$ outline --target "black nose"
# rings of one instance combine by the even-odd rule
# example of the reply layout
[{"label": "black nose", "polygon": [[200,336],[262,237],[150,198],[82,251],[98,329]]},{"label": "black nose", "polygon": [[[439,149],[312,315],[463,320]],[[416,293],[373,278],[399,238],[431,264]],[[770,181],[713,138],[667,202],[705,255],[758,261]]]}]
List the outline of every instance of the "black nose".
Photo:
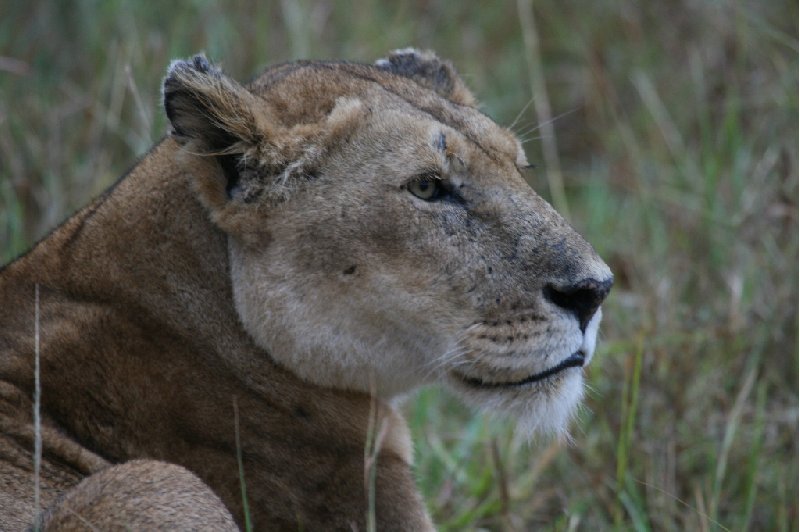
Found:
[{"label": "black nose", "polygon": [[559,286],[552,284],[547,286],[544,291],[545,297],[555,304],[573,313],[578,319],[581,331],[585,331],[586,326],[610,291],[613,283],[613,277],[602,281],[594,279],[585,279],[573,285]]}]

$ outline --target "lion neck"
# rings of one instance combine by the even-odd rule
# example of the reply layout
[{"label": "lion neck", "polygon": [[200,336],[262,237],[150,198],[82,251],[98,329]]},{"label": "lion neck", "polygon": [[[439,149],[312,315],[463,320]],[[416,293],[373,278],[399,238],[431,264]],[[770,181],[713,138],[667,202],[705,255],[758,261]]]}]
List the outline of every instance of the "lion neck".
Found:
[{"label": "lion neck", "polygon": [[[284,424],[299,416],[326,419],[311,432],[324,431],[326,439],[337,435],[361,445],[369,424],[370,400],[366,395],[314,387],[275,365],[266,353],[256,347],[239,324],[232,298],[226,237],[212,223],[192,192],[188,175],[163,173],[162,168],[171,168],[177,146],[169,139],[162,142],[112,190],[75,215],[29,253],[2,272],[0,290],[15,290],[18,314],[33,317],[33,284],[40,284],[42,408],[66,433],[115,462],[145,455],[180,462],[191,461],[189,450],[198,448],[232,449],[235,411],[240,420],[243,446],[250,438],[263,443],[266,413],[275,424]],[[25,391],[32,391],[33,365],[19,360],[13,365],[0,364],[0,378],[7,378]],[[407,457],[409,446],[402,421],[397,421],[396,453]],[[32,335],[19,339],[20,352],[32,351]],[[386,416],[397,417],[385,406]]]}]

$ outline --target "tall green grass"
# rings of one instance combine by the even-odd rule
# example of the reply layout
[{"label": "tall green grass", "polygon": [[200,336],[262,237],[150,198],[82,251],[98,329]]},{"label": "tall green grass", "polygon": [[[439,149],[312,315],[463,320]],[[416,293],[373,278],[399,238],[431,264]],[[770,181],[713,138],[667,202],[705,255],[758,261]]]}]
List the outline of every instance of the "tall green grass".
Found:
[{"label": "tall green grass", "polygon": [[513,422],[475,416],[440,389],[425,390],[406,407],[417,444],[417,476],[435,519],[443,529],[797,530],[798,264],[797,3],[788,1],[640,2],[614,1],[397,2],[325,0],[143,3],[109,0],[36,3],[4,0],[0,7],[0,259],[8,261],[121,174],[166,130],[159,102],[159,84],[169,60],[204,50],[237,78],[246,79],[268,64],[304,56],[372,61],[390,49],[413,44],[451,58],[494,118],[507,125],[530,103],[515,127],[525,139],[530,160],[540,168],[531,185],[561,206],[616,272],[617,283],[607,304],[599,352],[587,373],[589,394],[573,430],[574,444],[520,441],[513,435]]}]

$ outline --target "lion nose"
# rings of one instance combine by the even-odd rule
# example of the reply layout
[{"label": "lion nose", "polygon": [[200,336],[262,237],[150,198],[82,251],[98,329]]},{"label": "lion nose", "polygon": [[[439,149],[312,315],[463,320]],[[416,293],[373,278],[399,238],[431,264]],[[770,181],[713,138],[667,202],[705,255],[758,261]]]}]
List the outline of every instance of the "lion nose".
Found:
[{"label": "lion nose", "polygon": [[608,294],[613,284],[613,276],[601,281],[596,279],[585,279],[575,284],[564,286],[548,285],[544,291],[545,297],[555,304],[574,314],[578,319],[581,331],[585,331],[587,325]]}]

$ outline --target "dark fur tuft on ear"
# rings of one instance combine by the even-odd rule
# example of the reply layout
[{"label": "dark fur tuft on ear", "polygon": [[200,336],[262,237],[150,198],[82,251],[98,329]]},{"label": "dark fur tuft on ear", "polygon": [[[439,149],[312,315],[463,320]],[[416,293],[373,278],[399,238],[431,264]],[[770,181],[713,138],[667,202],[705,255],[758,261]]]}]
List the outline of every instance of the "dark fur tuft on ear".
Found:
[{"label": "dark fur tuft on ear", "polygon": [[197,55],[189,60],[177,60],[172,62],[163,83],[163,101],[165,110],[173,129],[172,135],[181,144],[198,153],[230,153],[236,150],[236,145],[252,145],[258,137],[258,130],[254,113],[254,96],[236,82],[224,75],[220,69],[212,64],[202,55]]},{"label": "dark fur tuft on ear", "polygon": [[473,107],[476,107],[476,100],[459,76],[450,62],[439,59],[434,52],[417,50],[413,48],[398,49],[390,53],[388,58],[383,58],[376,61],[375,66],[380,69],[412,79],[421,85],[433,90],[442,96],[456,103]]}]

